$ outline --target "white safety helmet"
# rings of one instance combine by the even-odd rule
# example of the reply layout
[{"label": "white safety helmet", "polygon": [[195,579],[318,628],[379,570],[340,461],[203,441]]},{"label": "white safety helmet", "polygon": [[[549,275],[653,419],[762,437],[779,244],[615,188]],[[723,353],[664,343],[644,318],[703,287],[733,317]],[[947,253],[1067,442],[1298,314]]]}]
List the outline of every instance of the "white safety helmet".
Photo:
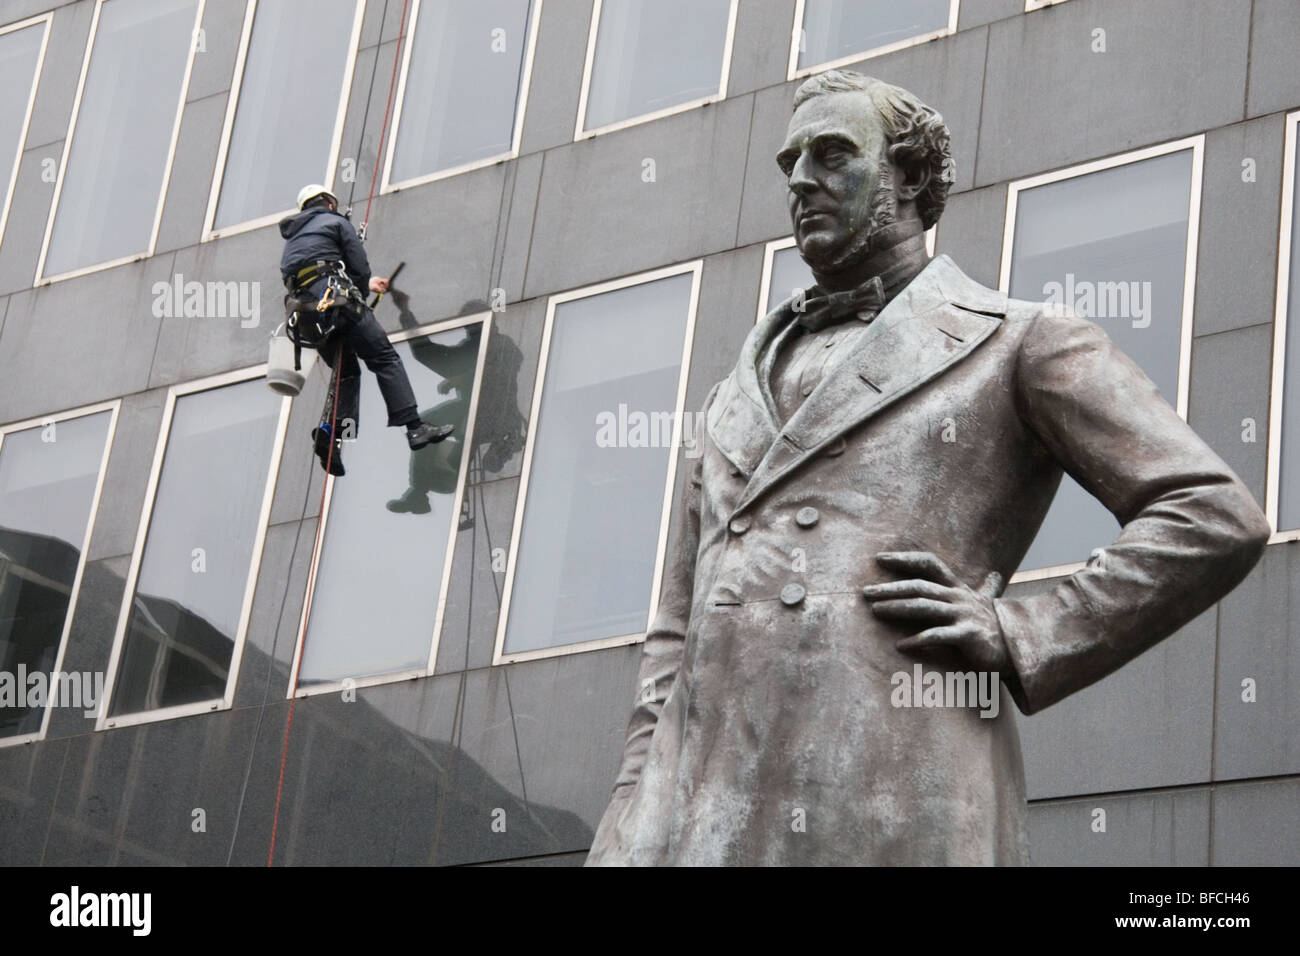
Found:
[{"label": "white safety helmet", "polygon": [[307,203],[314,199],[323,195],[329,199],[337,208],[338,202],[337,198],[322,184],[310,184],[302,188],[299,192],[297,198],[297,206],[300,211],[304,209]]}]

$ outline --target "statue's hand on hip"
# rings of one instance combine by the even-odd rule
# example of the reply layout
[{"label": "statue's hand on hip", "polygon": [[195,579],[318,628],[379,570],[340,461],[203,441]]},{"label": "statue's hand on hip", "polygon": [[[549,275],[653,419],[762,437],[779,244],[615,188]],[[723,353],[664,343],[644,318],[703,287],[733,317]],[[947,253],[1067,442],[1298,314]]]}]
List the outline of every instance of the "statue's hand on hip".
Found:
[{"label": "statue's hand on hip", "polygon": [[886,569],[907,576],[904,580],[868,585],[862,590],[875,616],[922,629],[897,643],[897,648],[906,652],[939,647],[955,647],[974,667],[988,671],[1002,671],[1010,666],[1010,659],[992,600],[1002,592],[1003,580],[997,572],[990,573],[978,589],[973,589],[957,578],[941,559],[931,552],[881,552],[876,555],[877,562]]}]

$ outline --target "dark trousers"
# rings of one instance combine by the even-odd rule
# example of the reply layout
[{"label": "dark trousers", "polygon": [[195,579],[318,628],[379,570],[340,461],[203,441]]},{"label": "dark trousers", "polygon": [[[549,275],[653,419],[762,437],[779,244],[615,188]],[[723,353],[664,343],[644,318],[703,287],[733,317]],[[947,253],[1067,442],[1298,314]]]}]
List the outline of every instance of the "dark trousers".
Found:
[{"label": "dark trousers", "polygon": [[[369,308],[364,308],[358,318],[339,310],[335,331],[317,351],[331,370],[330,383],[322,416],[322,421],[330,421],[333,413],[338,423],[336,434],[346,438],[356,434],[359,424],[360,359],[375,376],[387,408],[389,426],[405,425],[418,419],[418,409],[411,385],[400,358]],[[342,365],[338,375],[337,412],[334,408],[335,365],[341,354]]]}]

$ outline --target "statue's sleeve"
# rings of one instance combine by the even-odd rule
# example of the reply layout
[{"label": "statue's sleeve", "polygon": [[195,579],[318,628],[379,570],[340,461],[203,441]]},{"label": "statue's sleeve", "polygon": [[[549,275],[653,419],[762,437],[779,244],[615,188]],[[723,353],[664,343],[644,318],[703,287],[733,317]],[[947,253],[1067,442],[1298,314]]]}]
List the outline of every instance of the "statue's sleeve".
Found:
[{"label": "statue's sleeve", "polygon": [[644,643],[635,694],[635,702],[628,726],[622,762],[616,779],[610,813],[631,794],[639,780],[651,739],[682,662],[686,631],[690,620],[699,537],[700,504],[702,485],[703,422],[717,387],[705,402],[704,413],[697,418],[699,429],[692,444],[686,446],[692,455],[673,514],[657,611]]},{"label": "statue's sleeve", "polygon": [[1161,397],[1153,382],[1094,324],[1077,318],[1041,313],[1032,320],[1019,349],[1015,378],[1016,398],[1021,418],[1070,476],[1105,505],[1122,526],[1120,536],[1082,568],[1042,594],[994,601],[1015,672],[1003,678],[1022,712],[1032,714],[1101,679],[1179,628],[1234,588],[1258,561],[1271,530],[1266,518],[1242,482]]}]

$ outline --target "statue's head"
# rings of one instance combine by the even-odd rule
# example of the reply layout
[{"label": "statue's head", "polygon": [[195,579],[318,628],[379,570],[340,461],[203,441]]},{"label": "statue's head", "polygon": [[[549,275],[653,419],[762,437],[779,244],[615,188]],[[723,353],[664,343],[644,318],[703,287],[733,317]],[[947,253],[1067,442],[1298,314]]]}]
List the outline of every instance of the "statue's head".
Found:
[{"label": "statue's head", "polygon": [[795,240],[805,261],[819,274],[830,275],[849,270],[871,253],[879,229],[894,222],[916,219],[922,231],[931,227],[941,215],[953,177],[949,132],[940,114],[903,89],[854,72],[833,70],[810,77],[796,92],[793,115],[777,161],[789,180],[788,200]]}]

